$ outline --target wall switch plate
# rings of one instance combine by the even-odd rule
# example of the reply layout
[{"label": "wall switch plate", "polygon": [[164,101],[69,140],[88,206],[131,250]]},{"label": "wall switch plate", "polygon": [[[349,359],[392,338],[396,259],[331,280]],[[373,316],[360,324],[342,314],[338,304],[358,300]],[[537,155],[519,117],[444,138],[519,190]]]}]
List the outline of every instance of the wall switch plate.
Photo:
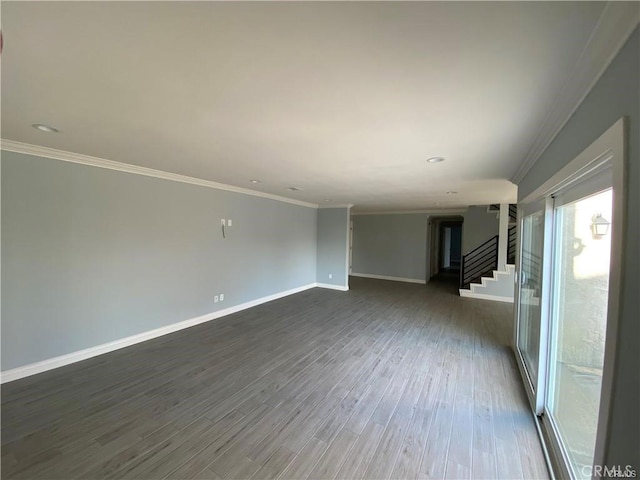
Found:
[{"label": "wall switch plate", "polygon": [[219,297],[220,302],[224,301],[224,294],[220,294]]},{"label": "wall switch plate", "polygon": [[232,219],[228,219],[227,224],[227,226],[231,227],[232,225]]},{"label": "wall switch plate", "polygon": [[331,273],[328,275],[329,279],[332,279],[332,274]]},{"label": "wall switch plate", "polygon": [[215,295],[217,296],[214,296],[214,303],[218,303],[219,301],[219,296]]},{"label": "wall switch plate", "polygon": [[221,225],[224,226],[226,225],[226,221],[225,219],[221,219]]}]

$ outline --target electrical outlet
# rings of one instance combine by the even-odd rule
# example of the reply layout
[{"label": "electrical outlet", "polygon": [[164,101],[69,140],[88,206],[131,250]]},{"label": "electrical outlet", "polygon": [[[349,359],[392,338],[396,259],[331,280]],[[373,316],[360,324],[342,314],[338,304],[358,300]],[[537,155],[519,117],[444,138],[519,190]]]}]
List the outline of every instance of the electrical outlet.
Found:
[{"label": "electrical outlet", "polygon": [[220,302],[224,301],[224,294],[220,294],[219,297]]},{"label": "electrical outlet", "polygon": [[221,225],[224,226],[226,225],[226,221],[225,219],[221,219]]},{"label": "electrical outlet", "polygon": [[227,224],[227,226],[231,227],[232,225],[232,219],[228,219]]},{"label": "electrical outlet", "polygon": [[214,303],[218,303],[219,301],[219,296],[217,295],[215,296],[214,297]]},{"label": "electrical outlet", "polygon": [[332,274],[331,273],[328,275],[329,279],[332,279]]}]

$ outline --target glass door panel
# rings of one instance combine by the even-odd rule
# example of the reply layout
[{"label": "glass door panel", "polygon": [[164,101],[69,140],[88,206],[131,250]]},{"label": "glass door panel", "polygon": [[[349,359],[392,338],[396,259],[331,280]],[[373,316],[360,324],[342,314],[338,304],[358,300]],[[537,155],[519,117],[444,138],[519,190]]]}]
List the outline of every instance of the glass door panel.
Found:
[{"label": "glass door panel", "polygon": [[549,374],[545,412],[550,418],[575,478],[591,478],[591,466],[593,462],[600,398],[607,316],[611,239],[609,222],[612,218],[612,189],[568,203],[556,206],[554,214],[554,227],[553,296],[551,310],[551,333]]},{"label": "glass door panel", "polygon": [[535,396],[537,388],[540,347],[542,270],[542,261],[544,238],[544,211],[539,211],[523,218],[521,225],[521,239],[518,306],[518,329],[517,346],[530,383],[530,387]]}]

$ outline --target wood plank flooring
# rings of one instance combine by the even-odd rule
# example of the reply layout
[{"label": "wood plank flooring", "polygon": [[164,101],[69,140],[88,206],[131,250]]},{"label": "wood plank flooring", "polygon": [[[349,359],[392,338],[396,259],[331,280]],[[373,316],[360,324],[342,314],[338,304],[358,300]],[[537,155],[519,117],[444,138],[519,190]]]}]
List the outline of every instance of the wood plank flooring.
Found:
[{"label": "wood plank flooring", "polygon": [[431,282],[428,286],[352,278],[350,292],[313,289],[180,332],[2,386],[2,479],[228,479],[307,479],[548,478],[544,459],[510,348],[512,306],[460,297],[445,283]]}]

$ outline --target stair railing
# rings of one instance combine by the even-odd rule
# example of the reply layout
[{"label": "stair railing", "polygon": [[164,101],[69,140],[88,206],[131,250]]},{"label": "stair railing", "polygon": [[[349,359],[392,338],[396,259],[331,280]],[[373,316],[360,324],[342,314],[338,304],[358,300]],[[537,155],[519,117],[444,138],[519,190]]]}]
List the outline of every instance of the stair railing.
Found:
[{"label": "stair railing", "polygon": [[510,220],[514,222],[517,221],[517,204],[509,204],[509,214]]},{"label": "stair railing", "polygon": [[[517,204],[509,204],[508,209],[508,211],[510,222],[514,222],[517,221]],[[489,206],[489,210],[493,212],[499,213],[500,211],[500,204],[490,204]]]},{"label": "stair railing", "polygon": [[515,263],[517,243],[516,244],[517,238],[517,226],[514,225],[508,229],[508,234],[507,257],[507,263],[511,264]]},{"label": "stair railing", "polygon": [[498,263],[498,241],[499,237],[497,234],[467,254],[462,257],[460,276],[460,288],[466,288],[472,281],[481,277],[497,269]]}]

